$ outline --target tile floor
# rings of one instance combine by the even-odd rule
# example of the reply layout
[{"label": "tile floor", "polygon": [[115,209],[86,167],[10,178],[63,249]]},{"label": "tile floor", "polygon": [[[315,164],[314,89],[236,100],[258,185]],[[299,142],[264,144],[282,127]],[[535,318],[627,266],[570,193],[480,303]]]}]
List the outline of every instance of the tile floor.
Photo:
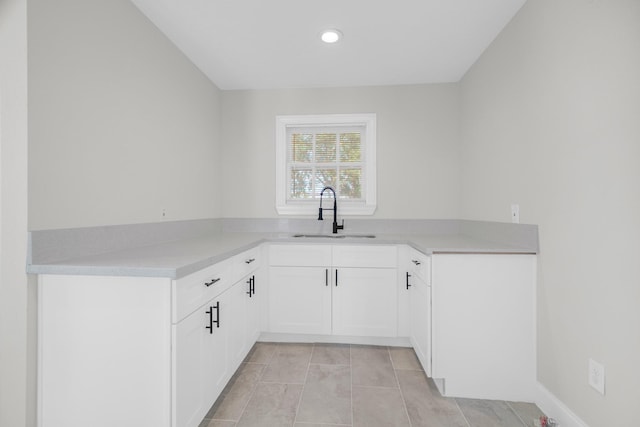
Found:
[{"label": "tile floor", "polygon": [[270,427],[281,426],[304,427],[339,426],[368,427],[407,426],[444,427],[530,427],[542,413],[535,404],[442,397],[431,380],[426,377],[412,349],[389,347],[327,344],[292,344],[256,343],[245,360],[202,422],[199,427],[246,427],[251,426]]}]

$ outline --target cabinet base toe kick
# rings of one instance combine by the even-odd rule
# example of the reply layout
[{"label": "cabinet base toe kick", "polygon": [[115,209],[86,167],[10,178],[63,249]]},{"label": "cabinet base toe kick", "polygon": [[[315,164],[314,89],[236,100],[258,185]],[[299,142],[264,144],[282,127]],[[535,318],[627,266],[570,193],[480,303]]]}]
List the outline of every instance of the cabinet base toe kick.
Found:
[{"label": "cabinet base toe kick", "polygon": [[262,332],[257,340],[260,342],[295,343],[312,343],[335,344],[371,345],[397,347],[412,347],[408,337],[374,337],[352,336],[327,335],[317,334],[296,334],[284,333]]}]

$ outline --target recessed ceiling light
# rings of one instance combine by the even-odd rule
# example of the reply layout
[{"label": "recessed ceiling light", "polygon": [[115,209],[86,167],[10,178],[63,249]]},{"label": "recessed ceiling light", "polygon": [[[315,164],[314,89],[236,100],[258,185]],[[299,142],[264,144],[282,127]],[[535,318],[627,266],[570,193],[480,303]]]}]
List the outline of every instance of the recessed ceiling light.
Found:
[{"label": "recessed ceiling light", "polygon": [[326,30],[321,34],[321,38],[325,43],[329,43],[329,44],[338,42],[342,37],[342,33],[338,30],[334,29],[329,29],[331,30]]}]

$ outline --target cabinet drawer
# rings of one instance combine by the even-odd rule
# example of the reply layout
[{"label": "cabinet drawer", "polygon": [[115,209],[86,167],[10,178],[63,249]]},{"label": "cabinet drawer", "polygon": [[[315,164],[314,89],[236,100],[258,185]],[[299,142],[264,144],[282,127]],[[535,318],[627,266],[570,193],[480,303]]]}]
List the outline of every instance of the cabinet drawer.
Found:
[{"label": "cabinet drawer", "polygon": [[361,267],[384,268],[397,268],[397,246],[359,245],[335,245],[333,248],[333,261],[332,265],[336,267]]},{"label": "cabinet drawer", "polygon": [[234,282],[239,280],[254,271],[262,265],[261,246],[258,246],[233,257],[234,271]]},{"label": "cabinet drawer", "polygon": [[410,248],[409,256],[410,268],[410,272],[415,275],[419,277],[429,285],[431,281],[430,276],[430,257],[416,250],[417,249]]},{"label": "cabinet drawer", "polygon": [[172,282],[172,322],[177,323],[207,301],[221,293],[233,284],[232,259],[228,259],[187,276]]},{"label": "cabinet drawer", "polygon": [[331,265],[331,257],[332,251],[330,245],[309,245],[287,244],[280,245],[277,244],[269,246],[269,264],[272,266],[302,266],[319,267]]}]

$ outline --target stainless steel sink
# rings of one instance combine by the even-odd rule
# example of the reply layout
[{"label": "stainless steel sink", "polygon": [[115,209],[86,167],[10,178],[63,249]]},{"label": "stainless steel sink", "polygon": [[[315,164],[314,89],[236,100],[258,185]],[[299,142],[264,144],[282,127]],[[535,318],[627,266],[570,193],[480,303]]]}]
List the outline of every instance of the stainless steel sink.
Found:
[{"label": "stainless steel sink", "polygon": [[291,237],[298,238],[331,238],[335,239],[344,238],[374,238],[377,236],[373,235],[349,234],[295,234]]}]

